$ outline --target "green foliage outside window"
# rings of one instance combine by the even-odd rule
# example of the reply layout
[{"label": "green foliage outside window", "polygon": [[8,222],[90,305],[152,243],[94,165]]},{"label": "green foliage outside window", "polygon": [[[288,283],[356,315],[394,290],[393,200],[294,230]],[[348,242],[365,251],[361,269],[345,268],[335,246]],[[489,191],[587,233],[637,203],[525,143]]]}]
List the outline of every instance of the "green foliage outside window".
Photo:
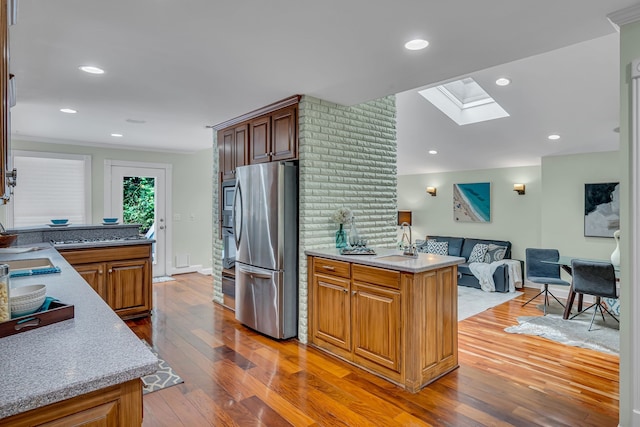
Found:
[{"label": "green foliage outside window", "polygon": [[123,181],[123,222],[129,224],[140,224],[140,233],[144,234],[150,229],[154,222],[155,194],[155,179],[143,177],[125,177]]}]

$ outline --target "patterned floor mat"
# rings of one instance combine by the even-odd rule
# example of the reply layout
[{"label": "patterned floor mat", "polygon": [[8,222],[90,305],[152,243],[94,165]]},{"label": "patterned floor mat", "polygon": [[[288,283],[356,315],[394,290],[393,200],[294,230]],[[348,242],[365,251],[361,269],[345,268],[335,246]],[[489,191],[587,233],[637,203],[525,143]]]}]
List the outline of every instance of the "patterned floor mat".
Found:
[{"label": "patterned floor mat", "polygon": [[175,385],[183,383],[183,379],[175,373],[165,360],[161,358],[155,350],[144,340],[142,340],[145,344],[159,360],[159,364],[158,371],[152,374],[142,377],[142,380],[144,384],[143,389],[143,394],[147,394],[159,390]]}]

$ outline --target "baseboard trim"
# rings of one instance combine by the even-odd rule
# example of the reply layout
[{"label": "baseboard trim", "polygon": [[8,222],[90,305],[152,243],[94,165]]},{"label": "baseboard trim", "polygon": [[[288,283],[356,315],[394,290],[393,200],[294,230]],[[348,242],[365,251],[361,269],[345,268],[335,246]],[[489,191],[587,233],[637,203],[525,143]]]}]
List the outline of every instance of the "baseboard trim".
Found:
[{"label": "baseboard trim", "polygon": [[175,274],[180,274],[198,272],[203,269],[203,265],[191,265],[193,266],[174,268],[172,268],[170,273],[169,275],[171,276]]},{"label": "baseboard trim", "polygon": [[210,268],[203,268],[199,270],[198,269],[198,273],[205,275],[213,275],[213,270],[210,266]]}]

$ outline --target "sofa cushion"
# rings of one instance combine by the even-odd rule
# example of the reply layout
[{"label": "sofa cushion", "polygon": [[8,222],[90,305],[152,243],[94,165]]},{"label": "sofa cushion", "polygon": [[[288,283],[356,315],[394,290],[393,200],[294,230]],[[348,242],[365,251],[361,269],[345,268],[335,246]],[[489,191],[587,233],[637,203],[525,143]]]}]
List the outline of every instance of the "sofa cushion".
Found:
[{"label": "sofa cushion", "polygon": [[506,250],[506,246],[497,245],[492,243],[491,242],[488,246],[487,252],[484,259],[484,263],[490,263],[502,260],[505,256]]},{"label": "sofa cushion", "polygon": [[427,253],[435,254],[440,255],[448,255],[448,242],[444,241],[441,242],[431,239],[427,241]]},{"label": "sofa cushion", "polygon": [[469,257],[473,248],[477,243],[490,244],[494,244],[503,246],[507,247],[504,258],[509,259],[511,258],[511,242],[507,241],[480,239],[466,238],[463,243],[461,251],[459,256],[463,257],[468,260]]},{"label": "sofa cushion", "polygon": [[448,244],[448,255],[453,256],[461,256],[461,252],[463,244],[465,239],[461,237],[435,236],[427,236],[427,239],[432,239],[438,241],[446,241]]},{"label": "sofa cushion", "polygon": [[468,265],[468,263],[464,262],[466,263],[458,264],[458,273],[465,275],[473,275],[473,274],[469,268]]},{"label": "sofa cushion", "polygon": [[488,244],[478,243],[476,244],[475,244],[470,255],[469,254],[468,263],[477,262],[483,263],[486,254],[488,249]]}]

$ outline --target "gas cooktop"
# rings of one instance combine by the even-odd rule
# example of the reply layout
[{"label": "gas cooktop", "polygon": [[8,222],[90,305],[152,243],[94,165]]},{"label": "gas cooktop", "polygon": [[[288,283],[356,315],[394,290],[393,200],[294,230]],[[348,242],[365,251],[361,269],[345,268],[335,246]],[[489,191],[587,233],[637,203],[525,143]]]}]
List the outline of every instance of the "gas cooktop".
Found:
[{"label": "gas cooktop", "polygon": [[139,240],[149,240],[145,237],[141,236],[131,236],[127,237],[110,237],[88,238],[69,239],[63,240],[51,240],[51,244],[56,246],[63,245],[93,244],[114,243],[126,241]]}]

